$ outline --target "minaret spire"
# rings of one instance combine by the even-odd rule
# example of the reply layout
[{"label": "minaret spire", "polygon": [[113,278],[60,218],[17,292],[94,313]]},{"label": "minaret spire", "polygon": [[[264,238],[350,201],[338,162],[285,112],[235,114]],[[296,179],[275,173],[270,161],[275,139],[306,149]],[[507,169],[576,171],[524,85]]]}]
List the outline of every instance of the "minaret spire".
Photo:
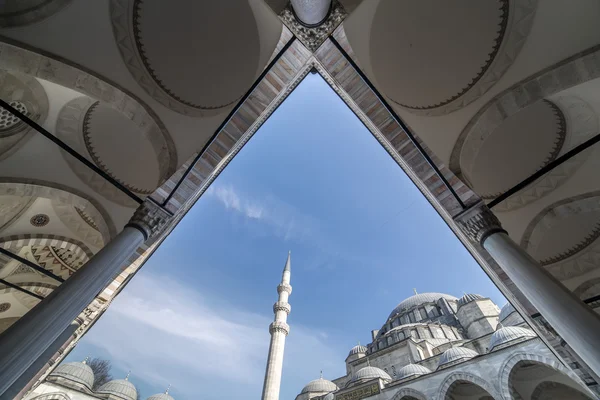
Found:
[{"label": "minaret spire", "polygon": [[270,325],[269,330],[271,337],[262,396],[261,400],[279,400],[279,396],[285,343],[286,338],[289,332],[289,326],[286,321],[291,309],[288,299],[292,291],[290,283],[291,277],[291,250],[287,258],[283,271],[281,283],[277,287],[277,291],[279,296],[278,301],[274,304],[273,309],[275,315],[274,322]]}]

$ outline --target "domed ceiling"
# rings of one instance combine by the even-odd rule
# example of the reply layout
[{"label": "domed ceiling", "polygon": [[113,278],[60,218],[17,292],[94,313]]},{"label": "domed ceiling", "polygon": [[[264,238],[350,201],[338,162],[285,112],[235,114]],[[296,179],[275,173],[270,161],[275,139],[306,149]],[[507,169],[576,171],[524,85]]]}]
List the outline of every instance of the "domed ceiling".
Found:
[{"label": "domed ceiling", "polygon": [[[166,159],[160,158],[151,142],[152,138],[144,134],[135,123],[116,110],[103,103],[94,101],[87,97],[79,97],[66,104],[60,112],[57,120],[56,135],[81,154],[87,154],[89,159],[114,179],[133,192],[142,195],[147,195],[153,192],[165,176],[161,176]],[[63,151],[63,156],[75,174],[84,182],[98,193],[108,199],[127,206],[135,206],[134,202],[110,183],[70,155]]]},{"label": "domed ceiling", "polygon": [[111,0],[111,11],[114,33],[124,60],[133,75],[149,94],[166,106],[180,113],[198,116],[215,114],[238,100],[250,86],[273,52],[281,31],[281,23],[263,1],[247,0],[213,1],[209,2],[177,0],[166,2],[138,0]]},{"label": "domed ceiling", "polygon": [[536,2],[502,0],[476,1],[462,0],[450,2],[441,2],[433,0],[414,1],[402,0],[381,0],[373,17],[369,34],[370,62],[373,74],[381,89],[395,103],[408,109],[434,115],[447,113],[469,103],[489,89],[509,67],[519,51],[529,30]]},{"label": "domed ceiling", "polygon": [[484,140],[470,170],[463,171],[470,181],[474,190],[483,198],[494,198],[530,176],[549,162],[555,159],[560,151],[565,140],[566,132],[566,126],[565,119],[560,109],[550,101],[540,101],[508,118]]}]

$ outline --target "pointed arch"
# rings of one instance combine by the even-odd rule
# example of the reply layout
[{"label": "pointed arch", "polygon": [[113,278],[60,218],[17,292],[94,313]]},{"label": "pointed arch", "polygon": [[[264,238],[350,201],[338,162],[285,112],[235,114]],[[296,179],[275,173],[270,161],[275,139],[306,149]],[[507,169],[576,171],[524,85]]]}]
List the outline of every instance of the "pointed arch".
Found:
[{"label": "pointed arch", "polygon": [[427,400],[427,397],[422,393],[414,389],[410,388],[402,388],[393,396],[391,400],[408,400],[406,399],[414,400],[412,399],[421,400]]},{"label": "pointed arch", "polygon": [[492,396],[494,400],[502,400],[501,396],[493,386],[482,378],[478,376],[469,373],[463,372],[456,372],[447,376],[442,383],[437,393],[435,400],[445,400],[447,393],[451,389],[452,385],[458,382],[467,382],[478,386],[488,392]]},{"label": "pointed arch", "polygon": [[579,381],[578,376],[573,372],[565,367],[556,360],[545,357],[538,354],[520,352],[515,354],[504,362],[501,368],[500,368],[499,381],[503,399],[510,400],[514,398],[519,398],[515,394],[510,384],[510,375],[516,365],[522,361],[529,361],[541,364],[565,375],[577,382]]}]

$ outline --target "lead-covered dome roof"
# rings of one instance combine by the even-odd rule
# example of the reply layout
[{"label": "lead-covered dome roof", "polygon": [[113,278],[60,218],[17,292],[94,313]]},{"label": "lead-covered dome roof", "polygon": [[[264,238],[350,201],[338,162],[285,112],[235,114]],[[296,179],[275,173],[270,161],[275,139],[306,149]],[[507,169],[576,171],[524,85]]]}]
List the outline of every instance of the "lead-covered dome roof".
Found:
[{"label": "lead-covered dome roof", "polygon": [[439,367],[447,366],[448,364],[452,364],[470,359],[479,355],[478,353],[473,350],[463,347],[452,347],[444,352],[440,358]]},{"label": "lead-covered dome roof", "polygon": [[529,329],[521,327],[513,326],[503,327],[495,331],[490,340],[490,344],[489,349],[490,352],[506,346],[506,345],[536,337],[535,333]]},{"label": "lead-covered dome roof", "polygon": [[87,388],[91,390],[93,386],[95,377],[93,372],[91,368],[84,362],[70,362],[63,364],[59,365],[50,375],[56,377],[64,378],[83,385]]},{"label": "lead-covered dome roof", "polygon": [[337,385],[332,382],[321,377],[321,378],[311,381],[302,389],[301,393],[309,393],[324,392],[326,393],[334,391],[338,389]]},{"label": "lead-covered dome roof", "polygon": [[174,398],[168,394],[166,393],[161,393],[157,394],[151,396],[146,400],[174,400]]},{"label": "lead-covered dome roof", "polygon": [[348,355],[349,356],[357,354],[363,354],[367,352],[367,348],[366,347],[361,345],[356,345],[358,346],[354,346],[350,351]]},{"label": "lead-covered dome roof", "polygon": [[121,379],[117,380],[113,380],[106,383],[98,388],[97,392],[103,394],[107,394],[111,395],[116,396],[125,400],[137,400],[137,391],[134,385],[126,379]]},{"label": "lead-covered dome roof", "polygon": [[422,293],[416,294],[406,299],[401,302],[394,308],[389,317],[392,317],[397,314],[405,310],[408,310],[419,305],[427,303],[434,303],[443,298],[449,301],[455,301],[459,300],[455,297],[447,294],[430,292],[432,293]]},{"label": "lead-covered dome roof", "polygon": [[397,375],[397,379],[400,380],[404,379],[415,376],[414,377],[426,374],[433,372],[426,367],[419,365],[413,364],[409,364],[398,370]]},{"label": "lead-covered dome roof", "polygon": [[503,306],[500,312],[499,317],[499,321],[501,322],[503,321],[516,310],[514,308],[510,303],[508,303],[504,306]]},{"label": "lead-covered dome roof", "polygon": [[368,366],[357,370],[350,381],[355,382],[361,380],[368,380],[376,378],[380,378],[383,380],[390,381],[393,379],[386,372],[376,367]]},{"label": "lead-covered dome roof", "polygon": [[469,303],[473,301],[478,300],[484,299],[484,297],[478,294],[464,294],[458,301],[458,307],[460,307]]}]

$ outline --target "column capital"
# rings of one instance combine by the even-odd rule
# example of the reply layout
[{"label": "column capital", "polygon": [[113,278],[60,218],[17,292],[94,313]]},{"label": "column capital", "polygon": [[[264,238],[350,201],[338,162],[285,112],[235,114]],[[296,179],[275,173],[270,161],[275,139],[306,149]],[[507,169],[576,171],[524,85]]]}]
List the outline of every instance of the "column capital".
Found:
[{"label": "column capital", "polygon": [[144,201],[136,210],[127,225],[136,228],[142,232],[146,241],[158,235],[171,219],[171,217],[167,212],[157,205],[149,201]]},{"label": "column capital", "polygon": [[503,229],[499,220],[495,215],[483,202],[480,202],[465,210],[456,216],[454,220],[463,233],[468,236],[470,240],[481,245],[492,234],[500,232],[506,233],[507,232]]}]

